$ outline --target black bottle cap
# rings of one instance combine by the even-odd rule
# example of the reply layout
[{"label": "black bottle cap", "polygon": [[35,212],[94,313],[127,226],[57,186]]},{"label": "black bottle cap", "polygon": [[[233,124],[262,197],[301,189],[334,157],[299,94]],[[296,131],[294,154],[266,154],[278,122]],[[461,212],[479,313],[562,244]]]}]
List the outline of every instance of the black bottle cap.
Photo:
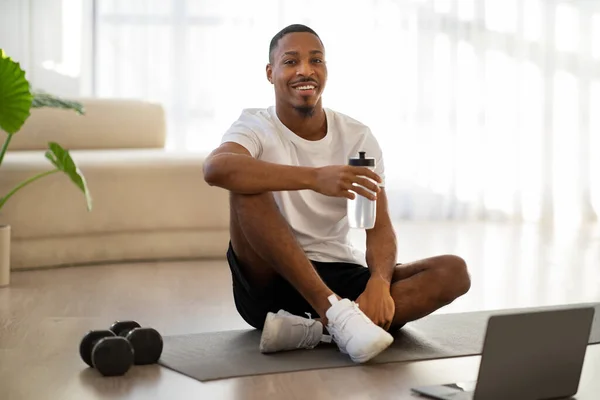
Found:
[{"label": "black bottle cap", "polygon": [[362,151],[359,152],[359,157],[351,157],[349,160],[349,165],[354,166],[370,167],[374,167],[375,165],[375,159],[371,157],[372,158],[369,158],[365,157],[366,152]]}]

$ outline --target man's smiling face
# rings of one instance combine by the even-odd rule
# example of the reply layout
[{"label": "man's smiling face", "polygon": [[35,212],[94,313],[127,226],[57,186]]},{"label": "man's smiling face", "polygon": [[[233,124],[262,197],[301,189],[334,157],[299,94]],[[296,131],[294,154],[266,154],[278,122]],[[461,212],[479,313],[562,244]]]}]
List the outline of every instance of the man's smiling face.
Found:
[{"label": "man's smiling face", "polygon": [[307,32],[297,32],[287,34],[280,39],[278,44],[272,53],[270,62],[267,68],[267,76],[270,82],[274,84],[277,104],[291,107],[304,114],[311,115],[316,105],[320,103],[322,94],[327,80],[327,70],[325,62],[323,45],[317,36]]}]

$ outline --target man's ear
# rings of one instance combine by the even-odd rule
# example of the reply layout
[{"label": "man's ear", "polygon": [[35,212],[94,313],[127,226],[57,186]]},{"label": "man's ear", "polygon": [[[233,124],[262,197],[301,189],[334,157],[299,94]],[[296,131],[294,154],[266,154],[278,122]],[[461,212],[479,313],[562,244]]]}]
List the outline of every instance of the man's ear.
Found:
[{"label": "man's ear", "polygon": [[268,81],[272,84],[273,84],[272,75],[272,68],[270,64],[267,64],[266,69],[266,73]]}]

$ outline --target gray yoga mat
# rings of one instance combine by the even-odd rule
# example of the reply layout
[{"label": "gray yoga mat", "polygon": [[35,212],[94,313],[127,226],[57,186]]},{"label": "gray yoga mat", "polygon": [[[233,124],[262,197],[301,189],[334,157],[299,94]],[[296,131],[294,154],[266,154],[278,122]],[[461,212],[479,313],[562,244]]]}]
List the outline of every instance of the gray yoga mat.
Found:
[{"label": "gray yoga mat", "polygon": [[[348,356],[339,352],[335,344],[323,344],[311,350],[297,350],[263,355],[259,351],[260,331],[250,329],[171,336],[164,337],[164,348],[159,364],[163,366],[200,381],[255,375],[351,366],[357,365],[350,360]],[[477,355],[481,354],[488,316],[500,314],[574,307],[579,305],[572,305],[514,309],[447,314],[435,314],[409,324],[395,334],[395,341],[389,348],[370,362],[376,364]],[[592,303],[596,311],[589,343],[594,344],[600,343],[600,303]]]}]

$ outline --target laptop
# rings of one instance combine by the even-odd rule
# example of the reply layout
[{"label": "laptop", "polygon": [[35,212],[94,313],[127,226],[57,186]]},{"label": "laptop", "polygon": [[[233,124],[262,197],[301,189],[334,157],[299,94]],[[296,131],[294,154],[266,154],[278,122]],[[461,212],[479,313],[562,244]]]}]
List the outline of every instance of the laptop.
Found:
[{"label": "laptop", "polygon": [[576,306],[571,308],[496,315],[489,317],[486,331],[477,380],[472,382],[444,384],[411,388],[412,392],[430,399],[444,400],[541,400],[569,398],[577,393],[582,369],[591,331],[595,311],[593,307],[583,306]]}]

